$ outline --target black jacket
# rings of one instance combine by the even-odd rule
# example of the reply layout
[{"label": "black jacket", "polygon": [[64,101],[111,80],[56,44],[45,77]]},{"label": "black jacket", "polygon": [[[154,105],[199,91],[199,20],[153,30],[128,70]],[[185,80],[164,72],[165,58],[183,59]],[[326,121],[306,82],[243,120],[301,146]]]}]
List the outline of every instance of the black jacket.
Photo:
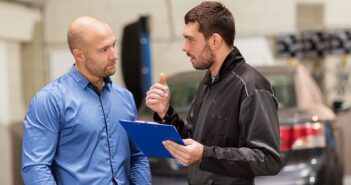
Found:
[{"label": "black jacket", "polygon": [[246,63],[244,59],[236,47],[234,47],[233,51],[227,56],[216,78],[212,81],[210,72],[208,72],[200,83],[199,87],[191,105],[186,121],[181,120],[171,106],[163,120],[155,114],[154,117],[155,121],[170,123],[175,125],[182,137],[186,138],[190,137],[204,145],[204,149],[202,161],[190,166],[188,180],[189,184],[203,185],[206,184],[224,184],[228,185],[247,184],[254,184],[254,176],[273,175],[278,173],[281,167],[281,163],[279,145],[280,138],[279,125],[277,111],[277,101],[271,85],[262,75]]}]

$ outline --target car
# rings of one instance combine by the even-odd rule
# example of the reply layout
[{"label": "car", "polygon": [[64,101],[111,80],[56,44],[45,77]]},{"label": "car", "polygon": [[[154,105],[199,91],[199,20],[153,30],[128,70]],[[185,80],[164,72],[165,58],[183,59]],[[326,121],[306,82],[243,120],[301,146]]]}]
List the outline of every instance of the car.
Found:
[{"label": "car", "polygon": [[[260,66],[254,68],[260,72],[270,81],[273,87],[279,103],[279,108],[278,112],[280,125],[280,147],[283,165],[281,170],[276,176],[264,176],[255,178],[255,184],[260,185],[286,185],[325,184],[342,185],[343,173],[342,159],[338,152],[339,147],[335,134],[341,130],[336,131],[334,124],[336,116],[334,112],[324,104],[323,95],[318,86],[309,73],[306,67],[299,63],[294,65]],[[167,79],[171,94],[171,104],[181,117],[185,118],[190,104],[195,94],[199,82],[203,77],[205,72],[193,70],[176,74]],[[162,158],[150,158],[150,164],[153,175],[164,176],[186,176],[187,169],[174,159]],[[144,103],[139,110],[139,115],[138,119],[153,121],[152,118],[153,113]]]}]

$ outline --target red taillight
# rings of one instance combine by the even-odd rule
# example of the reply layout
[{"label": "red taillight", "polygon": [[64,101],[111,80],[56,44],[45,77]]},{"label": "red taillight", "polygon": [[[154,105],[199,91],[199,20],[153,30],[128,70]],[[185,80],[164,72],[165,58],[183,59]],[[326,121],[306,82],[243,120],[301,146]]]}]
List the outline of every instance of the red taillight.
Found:
[{"label": "red taillight", "polygon": [[320,148],[325,147],[326,143],[324,133],[324,125],[318,122],[314,123],[298,124],[294,124],[296,125],[282,126],[280,128],[281,141],[280,150],[282,151],[286,151],[291,149],[294,150],[312,148]]}]

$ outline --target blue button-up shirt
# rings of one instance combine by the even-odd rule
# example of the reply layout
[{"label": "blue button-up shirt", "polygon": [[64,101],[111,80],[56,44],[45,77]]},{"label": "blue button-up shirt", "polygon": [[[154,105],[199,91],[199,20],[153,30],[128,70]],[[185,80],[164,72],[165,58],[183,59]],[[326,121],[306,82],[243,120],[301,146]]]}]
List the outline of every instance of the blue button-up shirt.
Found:
[{"label": "blue button-up shirt", "polygon": [[105,185],[116,184],[120,185],[137,184],[151,184],[151,178],[148,160],[134,143],[128,137],[125,131],[118,121],[121,119],[134,120],[136,116],[136,109],[133,97],[130,92],[111,82],[110,77],[104,80],[102,92],[98,93],[94,87],[73,66],[69,72],[48,85],[34,96],[24,120],[24,133],[22,153],[22,176],[25,184],[32,184],[49,185],[53,184],[74,185]]}]

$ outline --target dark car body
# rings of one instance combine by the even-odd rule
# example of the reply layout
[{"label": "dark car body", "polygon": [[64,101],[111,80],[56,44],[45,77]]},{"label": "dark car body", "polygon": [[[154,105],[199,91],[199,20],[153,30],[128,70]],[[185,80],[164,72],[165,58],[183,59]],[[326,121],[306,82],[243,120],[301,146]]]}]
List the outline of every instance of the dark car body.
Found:
[{"label": "dark car body", "polygon": [[[279,103],[279,109],[278,113],[280,122],[281,148],[283,167],[279,173],[275,176],[255,177],[255,184],[259,185],[263,184],[272,185],[295,185],[316,184],[337,185],[342,184],[343,170],[337,150],[337,143],[334,136],[336,132],[334,126],[335,114],[323,102],[323,96],[317,85],[304,66],[299,64],[294,66],[280,66],[254,67],[259,71],[271,82],[277,96]],[[167,80],[171,93],[171,104],[183,119],[186,117],[187,111],[190,103],[195,94],[198,83],[204,75],[204,71],[194,71],[181,73],[171,76]],[[153,175],[172,175],[185,176],[188,170],[174,159],[158,158],[150,158],[150,164]],[[152,116],[153,112],[143,105],[139,110],[139,119],[152,121]]]}]

